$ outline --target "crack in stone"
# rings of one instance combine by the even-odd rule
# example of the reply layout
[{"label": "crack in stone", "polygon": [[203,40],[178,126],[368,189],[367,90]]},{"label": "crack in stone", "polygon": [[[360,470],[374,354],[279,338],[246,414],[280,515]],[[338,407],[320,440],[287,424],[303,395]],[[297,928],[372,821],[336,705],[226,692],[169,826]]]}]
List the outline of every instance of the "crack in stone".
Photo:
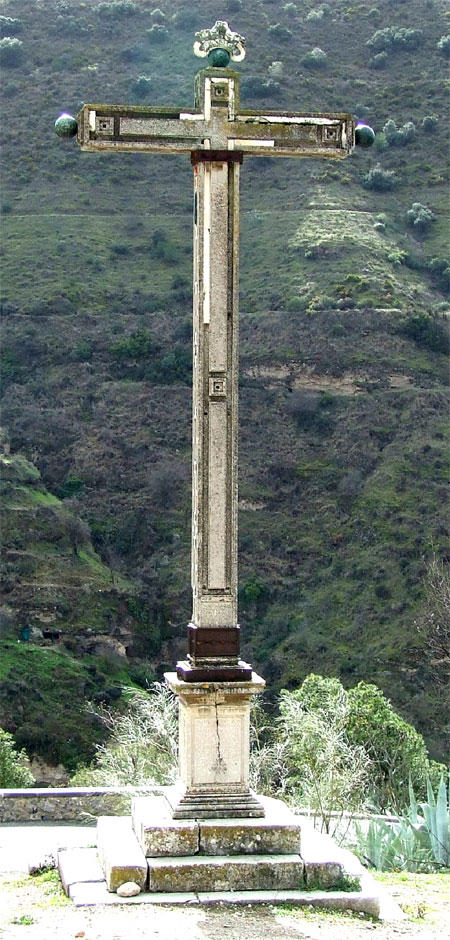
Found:
[{"label": "crack in stone", "polygon": [[219,725],[219,718],[217,697],[217,693],[215,693],[214,702],[215,713],[216,729],[216,748],[217,756],[215,765],[218,772],[226,773],[226,765],[223,757],[221,753],[221,747]]}]

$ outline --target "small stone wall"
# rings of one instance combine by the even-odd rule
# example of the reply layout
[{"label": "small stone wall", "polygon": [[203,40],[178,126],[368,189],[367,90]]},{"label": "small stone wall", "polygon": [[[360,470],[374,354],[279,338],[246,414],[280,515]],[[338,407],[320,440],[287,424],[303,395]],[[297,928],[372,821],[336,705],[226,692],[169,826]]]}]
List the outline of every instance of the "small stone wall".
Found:
[{"label": "small stone wall", "polygon": [[58,788],[10,789],[0,790],[0,823],[7,823],[41,821],[86,821],[102,815],[129,815],[131,811],[131,801],[133,797],[160,793],[161,787],[124,787],[122,788]]}]

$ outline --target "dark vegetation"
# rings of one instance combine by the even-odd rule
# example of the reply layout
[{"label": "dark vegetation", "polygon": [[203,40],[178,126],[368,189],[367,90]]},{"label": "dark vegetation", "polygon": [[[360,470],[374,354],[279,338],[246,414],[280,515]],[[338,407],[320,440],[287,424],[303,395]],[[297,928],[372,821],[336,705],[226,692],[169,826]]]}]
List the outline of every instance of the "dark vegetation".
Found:
[{"label": "dark vegetation", "polygon": [[[248,37],[248,54],[241,68],[243,107],[352,112],[378,131],[373,151],[356,152],[343,163],[248,158],[242,171],[241,282],[240,616],[245,656],[264,674],[274,695],[281,687],[296,688],[310,671],[339,676],[349,688],[364,678],[389,694],[397,710],[424,734],[434,758],[446,756],[445,717],[439,683],[446,660],[433,655],[421,623],[427,623],[430,561],[448,566],[446,357],[449,272],[444,194],[448,180],[445,71],[450,42],[444,4],[438,0],[351,5],[345,0],[327,4],[229,0],[225,7],[231,25]],[[3,424],[6,428],[3,535],[5,551],[1,724],[25,747],[72,767],[89,758],[100,731],[82,709],[87,699],[113,701],[124,680],[144,684],[184,654],[185,626],[189,618],[191,291],[191,171],[187,157],[85,154],[53,136],[53,123],[61,109],[75,112],[84,100],[193,106],[193,78],[201,63],[190,53],[194,31],[225,15],[224,5],[211,0],[195,6],[182,0],[101,2],[5,0],[0,18],[3,114],[3,283],[0,303],[4,322],[2,357]]]}]

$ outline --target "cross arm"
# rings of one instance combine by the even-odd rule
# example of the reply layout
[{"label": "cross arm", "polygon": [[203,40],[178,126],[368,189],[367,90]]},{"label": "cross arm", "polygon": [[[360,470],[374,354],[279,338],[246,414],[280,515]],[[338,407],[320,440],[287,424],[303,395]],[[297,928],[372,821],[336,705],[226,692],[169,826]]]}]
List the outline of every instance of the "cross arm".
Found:
[{"label": "cross arm", "polygon": [[95,151],[124,151],[189,152],[202,146],[204,138],[209,133],[201,111],[184,111],[180,109],[88,104],[83,106],[77,117],[78,129],[78,142],[82,150]]},{"label": "cross arm", "polygon": [[344,113],[314,113],[239,111],[235,119],[226,129],[230,149],[236,149],[248,154],[282,156],[344,158],[351,152],[355,144],[355,125],[351,115]]}]

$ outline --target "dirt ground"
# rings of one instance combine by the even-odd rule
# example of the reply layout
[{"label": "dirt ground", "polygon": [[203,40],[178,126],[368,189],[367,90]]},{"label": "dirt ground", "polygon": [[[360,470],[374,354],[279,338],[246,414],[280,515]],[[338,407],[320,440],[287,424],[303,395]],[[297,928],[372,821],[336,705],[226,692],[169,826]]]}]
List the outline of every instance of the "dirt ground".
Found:
[{"label": "dirt ground", "polygon": [[57,875],[53,871],[31,878],[20,872],[10,872],[0,875],[0,940],[68,940],[73,937],[88,940],[208,940],[304,940],[365,940],[372,933],[380,940],[439,940],[450,935],[450,875],[395,875],[383,878],[392,894],[407,913],[409,919],[393,923],[380,923],[362,915],[320,913],[287,905],[178,907],[171,908],[142,905],[116,907],[74,908],[62,893]]}]

